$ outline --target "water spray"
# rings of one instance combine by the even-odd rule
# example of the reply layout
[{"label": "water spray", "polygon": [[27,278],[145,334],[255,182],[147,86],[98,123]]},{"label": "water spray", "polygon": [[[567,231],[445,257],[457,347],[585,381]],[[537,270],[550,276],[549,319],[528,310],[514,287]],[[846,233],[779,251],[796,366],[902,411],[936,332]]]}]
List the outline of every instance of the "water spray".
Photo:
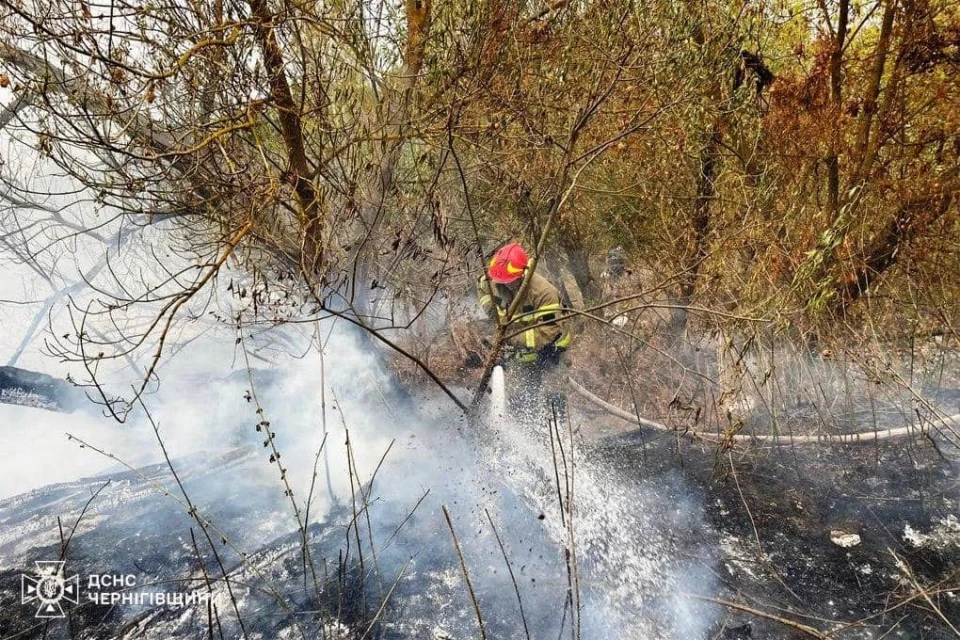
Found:
[{"label": "water spray", "polygon": [[491,394],[490,411],[488,419],[490,427],[495,427],[503,424],[507,416],[506,388],[505,387],[505,373],[502,365],[498,364],[493,369],[490,382]]}]

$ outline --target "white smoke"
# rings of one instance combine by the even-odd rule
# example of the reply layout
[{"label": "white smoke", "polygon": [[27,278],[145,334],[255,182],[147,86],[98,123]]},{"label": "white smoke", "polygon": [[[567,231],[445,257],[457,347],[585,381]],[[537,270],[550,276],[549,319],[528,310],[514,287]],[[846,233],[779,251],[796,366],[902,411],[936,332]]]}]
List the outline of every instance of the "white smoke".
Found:
[{"label": "white smoke", "polygon": [[[413,577],[441,567],[455,607],[435,613],[443,626],[470,624],[472,613],[440,507],[448,507],[484,612],[505,627],[519,629],[512,584],[487,516],[494,521],[516,574],[533,637],[553,637],[572,623],[564,606],[568,577],[563,548],[571,543],[561,522],[555,461],[546,425],[506,419],[496,428],[474,432],[446,399],[429,391],[407,399],[371,345],[344,324],[328,319],[312,324],[238,330],[207,316],[204,306],[183,309],[198,316],[175,324],[160,366],[143,399],[154,423],[137,407],[123,425],[95,415],[96,409],[65,414],[0,405],[5,425],[0,432],[0,448],[9,453],[0,472],[0,498],[92,474],[112,474],[166,461],[153,424],[175,469],[188,460],[216,460],[237,451],[254,456],[254,463],[213,469],[203,477],[205,493],[216,497],[202,515],[215,521],[218,510],[242,510],[256,502],[267,502],[270,534],[277,537],[298,531],[294,508],[305,518],[310,496],[309,521],[335,527],[330,515],[338,506],[369,502],[371,548],[379,549],[383,576],[396,576],[408,562]],[[704,526],[694,503],[676,500],[688,492],[678,478],[637,484],[581,454],[579,443],[563,441],[573,475],[573,546],[577,555],[582,604],[579,614],[585,638],[698,637],[707,618],[676,606],[671,596],[697,573],[677,560],[677,545],[664,526],[697,531]],[[0,360],[58,376],[89,377],[80,363],[64,363],[50,357],[47,342],[76,330],[67,312],[68,304],[81,308],[100,296],[83,287],[43,308],[59,290],[81,281],[103,257],[104,243],[80,238],[71,251],[58,255],[55,285],[44,285],[28,267],[8,264],[0,293],[6,330],[0,338]],[[112,252],[112,269],[96,273],[97,284],[108,290],[120,280],[149,288],[149,280],[177,267],[179,258],[166,254],[156,228]],[[130,396],[154,352],[138,352],[136,366],[123,357],[104,364],[97,372],[110,392]],[[227,274],[216,283],[211,307],[229,319],[237,311],[236,302],[225,293]],[[397,528],[415,508],[419,532],[432,532],[429,539],[394,538]],[[88,212],[78,205],[64,213],[82,221]],[[54,180],[48,186],[50,193],[71,191]],[[256,496],[236,491],[239,486],[259,488]],[[134,328],[150,314],[126,319]],[[506,400],[501,393],[493,400],[501,412]],[[103,229],[104,237],[121,231],[115,226]],[[176,492],[171,474],[163,486]],[[281,456],[276,461],[269,434]]]}]

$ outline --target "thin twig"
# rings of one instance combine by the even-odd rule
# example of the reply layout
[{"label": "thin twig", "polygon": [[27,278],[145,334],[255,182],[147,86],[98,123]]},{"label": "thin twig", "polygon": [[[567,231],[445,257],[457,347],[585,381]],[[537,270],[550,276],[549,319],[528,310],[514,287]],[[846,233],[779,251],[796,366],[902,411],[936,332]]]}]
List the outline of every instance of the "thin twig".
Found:
[{"label": "thin twig", "polygon": [[727,600],[694,594],[680,594],[685,597],[724,606],[732,609],[737,610],[787,626],[797,630],[811,637],[821,640],[830,640],[828,636],[814,628],[802,623],[757,609],[752,607],[732,602]]},{"label": "thin twig", "polygon": [[519,610],[526,638],[530,640],[530,634],[523,607],[521,595],[517,581],[503,543],[498,533],[488,509],[484,509],[502,554],[512,582],[515,594],[517,598]]},{"label": "thin twig", "polygon": [[487,638],[485,626],[477,599],[470,580],[469,574],[461,548],[453,526],[451,518],[445,505],[442,505],[442,510],[451,534],[456,552],[459,560],[466,584],[475,612],[480,632],[480,636],[484,640]]},{"label": "thin twig", "polygon": [[937,616],[941,618],[954,634],[956,637],[960,638],[960,630],[946,617],[942,611],[933,601],[925,589],[918,582],[908,564],[902,560],[888,547],[887,550],[894,559],[898,566],[901,566],[912,584],[917,591],[929,605]]}]

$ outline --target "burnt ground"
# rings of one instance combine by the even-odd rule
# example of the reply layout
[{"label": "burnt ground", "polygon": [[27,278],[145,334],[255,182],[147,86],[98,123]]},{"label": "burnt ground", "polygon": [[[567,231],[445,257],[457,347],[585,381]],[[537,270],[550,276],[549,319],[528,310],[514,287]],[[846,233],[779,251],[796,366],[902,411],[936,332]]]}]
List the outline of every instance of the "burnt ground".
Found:
[{"label": "burnt ground", "polygon": [[[617,479],[639,496],[653,487],[663,492],[647,504],[683,503],[701,516],[671,519],[665,509],[651,526],[680,542],[668,546],[705,570],[714,580],[684,585],[683,589],[800,623],[837,638],[955,638],[934,607],[955,626],[960,618],[960,527],[957,516],[960,487],[956,466],[925,439],[909,439],[856,447],[754,447],[723,450],[708,442],[682,439],[671,433],[636,433],[600,414],[583,412],[577,408],[594,438],[583,447],[585,456],[616,473]],[[152,576],[168,588],[207,589],[190,536],[191,518],[142,479],[166,477],[162,464],[134,474],[111,474],[112,483],[86,514],[87,523],[70,542],[71,570],[84,574],[103,570]],[[415,557],[408,579],[401,580],[377,637],[430,637],[422,634],[440,626],[450,634],[432,637],[474,637],[472,610],[457,579],[459,569],[436,503],[407,521],[407,506],[386,500],[371,513],[382,519],[384,532],[406,532],[379,561],[399,568]],[[247,549],[259,549],[248,563],[285,588],[311,634],[314,604],[304,589],[298,561],[299,536],[278,528],[277,498],[257,482],[257,464],[248,456],[228,455],[214,464],[208,459],[195,467],[185,461],[184,480],[203,512],[212,512],[230,536]],[[0,502],[0,552],[12,560],[0,572],[0,636],[39,637],[45,633],[28,608],[6,606],[19,598],[19,573],[33,560],[59,556],[58,516],[72,523],[103,478],[86,478]],[[180,610],[139,611],[81,608],[68,626],[61,624],[47,637],[197,637],[209,635],[209,611],[185,617]],[[500,490],[505,539],[529,543],[528,557],[516,564],[538,574],[524,586],[524,594],[548,603],[563,602],[559,549],[540,526],[537,516],[506,485]],[[364,581],[350,578],[357,570],[338,561],[351,546],[350,513],[333,514],[329,526],[311,526],[310,537],[317,557],[329,558],[333,582],[326,607],[351,628],[364,629],[373,610],[345,611],[342,602],[357,602]],[[754,613],[715,605],[703,617],[715,622],[700,638],[801,638],[809,635]],[[291,626],[248,572],[237,580],[238,599],[243,611],[275,611],[270,617],[256,616],[249,629],[270,638],[291,632]],[[480,581],[478,594],[486,612],[495,612],[490,637],[520,637],[511,593],[502,580]],[[499,567],[498,549],[478,534],[469,536],[466,521],[458,521],[471,566]],[[528,600],[533,629],[555,631],[555,606],[533,612]],[[225,637],[236,637],[238,629],[228,627],[232,607],[220,584],[216,603],[224,617]],[[458,509],[455,479],[464,472],[454,465],[444,473],[452,492],[440,500]],[[231,469],[239,484],[230,484],[228,495],[206,479]],[[833,531],[859,535],[860,543],[845,549],[830,540]],[[667,610],[677,594],[660,593]],[[217,565],[207,556],[206,571],[216,576]],[[240,560],[221,550],[230,567]]]},{"label": "burnt ground", "polygon": [[[905,439],[874,446],[823,447],[807,446],[722,450],[713,444],[646,432],[643,445],[637,431],[603,439],[592,451],[630,477],[654,477],[680,469],[684,477],[701,491],[705,519],[719,532],[720,558],[710,568],[721,586],[721,599],[793,620],[839,638],[952,638],[956,636],[918,591],[921,585],[942,614],[956,626],[960,620],[960,523],[956,520],[960,493],[957,469],[927,440]],[[723,638],[796,638],[811,636],[750,613],[728,609],[712,632]],[[860,543],[845,549],[830,540],[842,533],[859,535]]]}]

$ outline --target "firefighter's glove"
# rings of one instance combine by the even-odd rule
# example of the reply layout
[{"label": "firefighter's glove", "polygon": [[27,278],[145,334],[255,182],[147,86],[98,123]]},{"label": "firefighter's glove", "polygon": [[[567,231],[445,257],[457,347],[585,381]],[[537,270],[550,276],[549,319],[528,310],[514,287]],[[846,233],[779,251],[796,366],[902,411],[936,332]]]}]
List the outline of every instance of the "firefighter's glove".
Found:
[{"label": "firefighter's glove", "polygon": [[515,354],[515,360],[526,363],[535,362],[538,358],[538,353],[535,349],[525,348],[517,348]]}]

